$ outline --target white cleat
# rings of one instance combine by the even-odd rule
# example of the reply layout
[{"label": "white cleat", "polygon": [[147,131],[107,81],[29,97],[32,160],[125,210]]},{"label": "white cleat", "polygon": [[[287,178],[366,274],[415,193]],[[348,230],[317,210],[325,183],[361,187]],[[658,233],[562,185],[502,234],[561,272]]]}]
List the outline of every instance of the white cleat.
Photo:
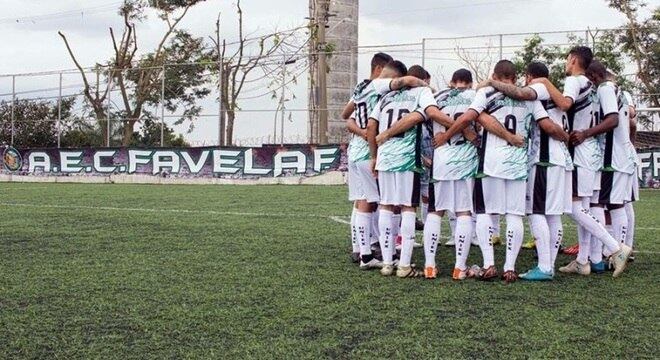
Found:
[{"label": "white cleat", "polygon": [[394,274],[394,266],[390,264],[383,264],[381,269],[380,270],[380,274],[384,276],[390,276]]},{"label": "white cleat", "polygon": [[359,266],[361,270],[379,269],[383,267],[383,263],[376,259],[374,258],[372,259],[366,263],[360,261],[360,265]]},{"label": "white cleat", "polygon": [[626,267],[628,262],[628,258],[632,255],[632,248],[622,243],[620,250],[613,254],[610,258],[610,262],[614,268],[613,277],[617,277],[624,271]]},{"label": "white cleat", "polygon": [[448,246],[455,246],[455,242],[453,238],[451,238],[443,245]]}]

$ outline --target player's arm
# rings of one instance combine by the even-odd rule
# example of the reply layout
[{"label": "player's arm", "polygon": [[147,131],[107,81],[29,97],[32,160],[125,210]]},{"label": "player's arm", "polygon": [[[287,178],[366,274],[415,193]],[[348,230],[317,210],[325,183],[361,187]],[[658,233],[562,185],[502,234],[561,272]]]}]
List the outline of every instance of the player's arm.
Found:
[{"label": "player's arm", "polygon": [[484,130],[506,141],[510,144],[517,147],[523,147],[525,144],[525,139],[520,135],[509,132],[504,126],[492,116],[484,112],[479,115],[477,121],[483,126]]},{"label": "player's arm", "polygon": [[619,119],[618,120],[619,114],[617,113],[610,113],[597,125],[593,127],[586,129],[582,131],[574,131],[571,135],[571,142],[576,145],[578,145],[588,138],[596,136],[610,131],[617,127]]},{"label": "player's arm", "polygon": [[350,100],[345,106],[342,111],[341,115],[342,119],[347,120],[349,119],[355,110],[355,104],[353,100]]},{"label": "player's arm", "polygon": [[[443,126],[447,129],[454,125],[455,121],[446,114],[436,107],[429,107],[426,111],[427,116],[433,121]],[[469,127],[465,127],[462,131],[463,136],[470,142],[474,141],[478,136],[474,130]]]},{"label": "player's arm", "polygon": [[[637,126],[637,122],[634,116],[631,115],[629,122],[630,130],[630,141],[634,144],[636,140]],[[631,106],[631,110],[635,108]],[[633,113],[628,113],[631,114]]]},{"label": "player's arm", "polygon": [[467,127],[477,119],[479,115],[475,109],[469,109],[455,121],[453,123],[444,133],[439,133],[434,136],[433,142],[435,147],[441,146],[445,144],[455,135],[459,133],[464,131]]},{"label": "player's arm", "polygon": [[509,97],[519,100],[527,100],[531,101],[537,99],[537,94],[535,90],[530,87],[519,87],[514,84],[511,84],[495,80],[490,79],[486,80],[479,85],[481,87],[491,86],[504,94]]},{"label": "player's arm", "polygon": [[384,143],[389,139],[410,129],[416,125],[424,121],[424,117],[419,112],[415,111],[406,115],[389,128],[376,136],[376,143],[379,145]]},{"label": "player's arm", "polygon": [[570,136],[562,127],[555,123],[549,118],[544,118],[536,122],[540,128],[551,137],[556,140],[564,142],[568,142],[570,137]]},{"label": "player's arm", "polygon": [[414,76],[405,75],[407,76],[404,76],[392,79],[389,86],[391,90],[398,90],[405,87],[411,88],[427,86],[427,84],[422,80]]},{"label": "player's arm", "polygon": [[[568,111],[573,104],[575,100],[569,96],[566,96],[558,89],[546,78],[537,78],[533,80],[532,79],[532,83],[542,83],[546,88],[552,100],[560,109],[564,111]],[[567,83],[564,85],[569,87],[572,86],[572,80],[567,79]],[[578,86],[578,92],[579,90],[579,83]]]},{"label": "player's arm", "polygon": [[366,139],[366,129],[363,129],[358,125],[353,116],[350,117],[350,118],[346,120],[346,127],[349,132],[358,136],[362,137]]}]

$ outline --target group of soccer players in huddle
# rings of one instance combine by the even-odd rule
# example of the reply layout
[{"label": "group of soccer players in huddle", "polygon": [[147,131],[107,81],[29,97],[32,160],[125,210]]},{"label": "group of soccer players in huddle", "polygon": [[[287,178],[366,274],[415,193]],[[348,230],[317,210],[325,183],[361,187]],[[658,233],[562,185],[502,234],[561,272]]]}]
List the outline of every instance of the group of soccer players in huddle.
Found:
[{"label": "group of soccer players in huddle", "polygon": [[[384,53],[374,54],[371,64],[371,76],[357,85],[342,114],[353,137],[348,148],[349,199],[355,202],[351,219],[352,257],[361,269],[379,269],[383,276],[436,278],[438,273],[435,257],[441,235],[441,217],[452,216],[452,235],[455,248],[454,281],[471,277],[488,281],[499,276],[494,261],[493,239],[499,236],[500,216],[505,218],[506,257],[501,278],[507,283],[522,279],[536,281],[552,280],[555,274],[555,261],[562,242],[563,230],[561,215],[566,214],[576,222],[579,248],[576,260],[560,268],[559,272],[586,275],[611,269],[615,277],[622,273],[631,257],[634,220],[632,202],[638,198],[637,157],[631,138],[630,97],[618,88],[605,66],[594,58],[590,47],[578,46],[571,49],[566,60],[566,76],[562,91],[548,80],[549,70],[542,62],[531,62],[525,69],[525,87],[518,87],[516,68],[512,62],[503,59],[495,65],[491,79],[479,83],[475,92],[471,71],[461,69],[454,72],[448,89],[432,92],[429,73],[418,64],[409,68]],[[535,241],[538,265],[519,275],[514,266],[524,238],[523,218],[526,214]],[[411,261],[415,240],[417,208],[422,202],[424,269],[417,270]],[[467,266],[467,256],[474,237],[483,255],[483,266]]]}]

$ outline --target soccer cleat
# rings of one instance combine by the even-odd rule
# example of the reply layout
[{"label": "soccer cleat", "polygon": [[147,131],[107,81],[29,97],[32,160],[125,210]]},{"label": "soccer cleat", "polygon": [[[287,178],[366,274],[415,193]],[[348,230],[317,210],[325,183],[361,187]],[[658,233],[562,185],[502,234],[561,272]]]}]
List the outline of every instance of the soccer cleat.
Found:
[{"label": "soccer cleat", "polygon": [[548,281],[553,280],[553,273],[551,272],[545,272],[543,271],[537,266],[522,274],[519,277],[524,280],[533,281]]},{"label": "soccer cleat", "polygon": [[398,235],[395,240],[395,248],[396,250],[400,250],[402,246],[402,237],[399,235]]},{"label": "soccer cleat", "polygon": [[479,273],[477,278],[482,281],[489,281],[494,279],[497,278],[498,274],[497,270],[496,270],[495,266],[491,266],[485,269],[481,269]]},{"label": "soccer cleat", "polygon": [[613,277],[618,277],[625,269],[628,263],[628,259],[632,253],[632,248],[624,244],[620,244],[620,250],[611,255],[610,261],[614,269]]},{"label": "soccer cleat", "polygon": [[494,246],[503,244],[502,243],[502,241],[499,235],[494,235],[492,238],[492,245]]},{"label": "soccer cleat", "polygon": [[451,238],[443,245],[451,247],[455,246],[455,242],[453,238]]},{"label": "soccer cleat", "polygon": [[419,219],[416,219],[415,224],[415,230],[418,231],[422,231],[424,228],[424,222]]},{"label": "soccer cleat", "polygon": [[417,270],[412,266],[407,266],[403,267],[399,266],[396,272],[396,276],[399,278],[414,278],[423,276],[425,275],[421,272]]},{"label": "soccer cleat", "polygon": [[510,283],[516,282],[518,279],[518,275],[515,271],[511,270],[507,270],[509,271],[505,271],[502,275],[502,279],[503,279],[505,283],[509,284]]},{"label": "soccer cleat", "polygon": [[574,245],[563,249],[563,253],[570,256],[576,256],[579,251],[579,244],[576,244]]},{"label": "soccer cleat", "polygon": [[390,264],[383,264],[381,269],[380,270],[380,274],[384,276],[389,276],[393,275],[394,271],[394,266]]},{"label": "soccer cleat", "polygon": [[467,269],[466,274],[468,278],[477,278],[480,276],[481,272],[481,269],[477,264],[473,265]]},{"label": "soccer cleat", "polygon": [[476,236],[473,236],[471,240],[471,245],[474,246],[479,246],[479,242]]},{"label": "soccer cleat", "polygon": [[603,261],[601,261],[597,263],[591,263],[590,268],[591,273],[600,274],[605,272],[606,270],[606,263]]},{"label": "soccer cleat", "polygon": [[365,262],[360,261],[360,265],[359,266],[361,270],[368,270],[372,269],[381,268],[383,267],[383,263],[375,258],[372,258],[371,260],[365,263]]},{"label": "soccer cleat", "polygon": [[437,278],[437,276],[438,272],[437,267],[425,267],[424,271],[424,275],[426,279],[433,279]]},{"label": "soccer cleat", "polygon": [[590,265],[588,263],[586,264],[581,264],[576,260],[574,260],[565,266],[559,268],[559,271],[563,273],[574,273],[582,275],[589,275],[591,271]]},{"label": "soccer cleat", "polygon": [[423,247],[423,244],[422,244],[418,242],[414,242],[413,247],[414,248],[419,248]]},{"label": "soccer cleat", "polygon": [[535,244],[535,239],[533,238],[523,243],[521,247],[524,249],[535,249],[536,245]]},{"label": "soccer cleat", "polygon": [[358,252],[352,252],[350,256],[352,264],[353,263],[359,263],[360,261],[360,253]]},{"label": "soccer cleat", "polygon": [[468,270],[462,270],[458,268],[454,268],[452,274],[452,279],[460,281],[466,279],[468,276]]}]

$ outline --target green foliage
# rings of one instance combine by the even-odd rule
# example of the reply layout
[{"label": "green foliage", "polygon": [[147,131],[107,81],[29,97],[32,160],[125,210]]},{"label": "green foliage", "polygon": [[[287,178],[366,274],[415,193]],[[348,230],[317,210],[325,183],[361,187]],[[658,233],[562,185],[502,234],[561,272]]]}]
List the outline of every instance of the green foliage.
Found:
[{"label": "green foliage", "polygon": [[[550,283],[454,282],[450,277],[454,261],[454,248],[438,247],[437,261],[441,271],[438,280],[384,278],[374,271],[365,273],[349,262],[349,226],[331,220],[329,216],[351,217],[345,186],[289,186],[14,184],[4,184],[0,197],[4,212],[0,246],[0,353],[5,358],[116,359],[142,358],[303,359],[403,358],[420,359],[528,359],[582,358],[586,359],[655,358],[658,353],[658,255],[660,244],[657,240],[659,192],[642,191],[642,201],[636,203],[636,260],[620,278],[613,279],[610,273],[586,276],[559,275]],[[516,266],[524,271],[536,262],[533,251],[521,250]],[[565,218],[565,244],[575,243],[575,225]],[[471,247],[469,264],[481,263],[479,247]],[[505,248],[499,245],[496,249],[497,266],[501,269]],[[422,249],[414,250],[414,263],[423,264]],[[562,265],[574,258],[559,254],[558,263]],[[445,220],[442,235],[449,234]]]},{"label": "green foliage", "polygon": [[[57,130],[58,108],[57,102],[52,102],[44,100],[37,100],[19,99],[15,101],[14,110],[14,146],[22,148],[48,147],[57,145]],[[9,144],[11,140],[12,126],[12,101],[2,101],[0,104],[0,142]],[[61,111],[61,118],[66,119],[70,118],[72,109],[75,102],[75,98],[64,98],[62,102]]]},{"label": "green foliage", "polygon": [[[139,132],[134,132],[132,146],[141,147],[159,147],[161,143],[161,123],[156,119],[149,117],[142,124]],[[181,134],[175,134],[172,128],[165,126],[163,130],[164,138],[163,146],[168,147],[188,147],[189,145],[185,140]]]}]

